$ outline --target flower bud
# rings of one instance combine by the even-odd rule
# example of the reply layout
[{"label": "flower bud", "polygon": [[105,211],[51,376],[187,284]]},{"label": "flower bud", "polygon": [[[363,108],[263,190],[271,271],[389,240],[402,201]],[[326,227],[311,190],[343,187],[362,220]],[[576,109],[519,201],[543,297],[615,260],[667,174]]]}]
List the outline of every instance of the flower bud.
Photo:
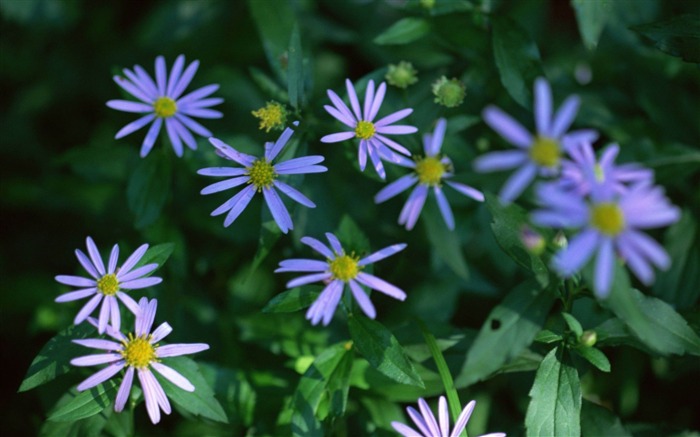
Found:
[{"label": "flower bud", "polygon": [[434,102],[450,108],[456,107],[462,103],[466,93],[466,87],[461,81],[455,78],[449,80],[444,75],[432,85],[432,92],[436,97]]},{"label": "flower bud", "polygon": [[402,61],[397,65],[391,64],[388,67],[388,71],[385,77],[388,83],[393,86],[404,89],[417,82],[417,72],[410,62]]},{"label": "flower bud", "polygon": [[597,334],[595,331],[591,330],[585,330],[581,335],[579,339],[579,343],[583,346],[588,347],[592,347],[596,344],[597,340]]}]

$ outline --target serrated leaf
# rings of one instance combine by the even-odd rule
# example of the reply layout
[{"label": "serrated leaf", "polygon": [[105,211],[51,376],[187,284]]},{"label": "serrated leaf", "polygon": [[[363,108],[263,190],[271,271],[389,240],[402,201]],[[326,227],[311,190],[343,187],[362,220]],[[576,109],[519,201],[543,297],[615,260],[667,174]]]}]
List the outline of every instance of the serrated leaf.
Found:
[{"label": "serrated leaf", "polygon": [[469,280],[469,270],[461,248],[459,239],[447,227],[442,218],[438,213],[435,208],[425,208],[423,214],[425,221],[428,237],[436,253],[450,268],[456,275],[465,280]]},{"label": "serrated leaf", "polygon": [[30,390],[48,382],[54,379],[58,376],[66,373],[75,367],[70,365],[70,360],[78,356],[85,354],[85,348],[72,342],[73,339],[80,339],[87,338],[95,334],[95,328],[86,323],[79,325],[70,327],[60,332],[47,343],[33,360],[17,392],[22,392]]},{"label": "serrated leaf", "polygon": [[561,314],[570,330],[574,332],[578,338],[583,334],[583,328],[576,318],[570,314],[563,311]]},{"label": "serrated leaf", "polygon": [[534,280],[528,280],[517,287],[505,297],[502,303],[495,307],[491,312],[482,327],[468,352],[466,361],[457,379],[456,384],[461,387],[483,380],[508,362],[516,357],[530,345],[540,331],[555,299],[554,295],[546,290],[541,290]]},{"label": "serrated leaf", "polygon": [[158,264],[158,268],[157,268],[148,274],[143,276],[144,277],[150,276],[159,269],[161,268],[171,255],[175,247],[175,243],[163,243],[150,247],[135,266],[134,269],[145,265],[154,263]]},{"label": "serrated leaf", "polygon": [[127,201],[129,208],[134,215],[135,221],[134,225],[138,229],[142,229],[153,223],[160,217],[161,211],[167,200],[170,190],[172,171],[170,157],[162,154],[151,154],[145,158],[141,159],[129,179],[127,187]]},{"label": "serrated leaf", "polygon": [[635,26],[632,29],[653,41],[655,47],[664,52],[673,56],[681,57],[684,61],[698,63],[700,62],[700,16],[697,15],[685,14],[665,20],[652,23]]},{"label": "serrated leaf", "polygon": [[614,415],[610,410],[586,400],[582,402],[581,417],[581,437],[596,437],[600,436],[613,437],[631,437],[631,435],[623,426],[619,418]]},{"label": "serrated leaf", "polygon": [[74,388],[68,393],[72,398],[65,403],[58,406],[48,414],[48,421],[71,422],[87,418],[95,415],[112,406],[112,403],[118,387],[114,381],[109,380],[90,389],[80,392]]},{"label": "serrated leaf", "polygon": [[171,367],[187,379],[195,386],[195,390],[191,393],[180,388],[161,376],[156,372],[153,373],[161,384],[167,396],[180,407],[194,415],[199,416],[223,423],[228,423],[228,419],[225,412],[219,402],[215,397],[212,389],[207,383],[200,371],[196,362],[187,357],[180,356],[171,358],[164,360],[163,364]]},{"label": "serrated leaf", "polygon": [[579,378],[577,370],[570,362],[567,351],[563,347],[559,347],[550,351],[544,358],[537,371],[533,385],[529,393],[531,400],[528,406],[525,422],[528,436],[580,436],[580,419],[582,398]]},{"label": "serrated leaf", "polygon": [[602,351],[594,347],[583,346],[573,349],[577,353],[598,369],[604,372],[611,372],[611,367],[610,363],[608,359]]},{"label": "serrated leaf", "polygon": [[496,65],[498,69],[501,82],[513,99],[522,106],[529,109],[532,101],[532,87],[536,78],[543,75],[540,57],[538,49],[531,37],[511,18],[494,16],[492,43]]},{"label": "serrated leaf", "polygon": [[295,108],[299,107],[303,101],[304,91],[304,81],[303,62],[301,42],[298,24],[295,24],[291,36],[289,44],[288,57],[289,61],[288,66],[287,78],[288,82],[288,93],[290,105]]},{"label": "serrated leaf", "polygon": [[576,17],[580,34],[583,42],[587,49],[594,50],[597,46],[598,42],[607,20],[612,11],[609,3],[602,1],[572,0],[571,3],[576,13]]},{"label": "serrated leaf", "polygon": [[425,19],[408,17],[400,20],[395,23],[375,38],[373,43],[380,45],[398,45],[410,43],[428,34],[430,30],[430,25]]},{"label": "serrated leaf", "polygon": [[327,410],[336,416],[344,411],[347,400],[350,374],[353,366],[352,349],[343,344],[338,344],[328,348],[317,357],[301,378],[293,399],[292,432],[293,436],[323,436],[324,433],[320,422],[326,417],[326,411],[319,411],[325,401]]},{"label": "serrated leaf", "polygon": [[298,287],[286,291],[272,298],[261,311],[264,313],[288,313],[297,311],[301,309],[308,308],[318,297],[324,287],[313,285]]},{"label": "serrated leaf", "polygon": [[493,222],[491,228],[498,244],[515,262],[532,273],[538,281],[545,288],[549,282],[549,272],[543,260],[538,256],[530,252],[523,243],[521,237],[521,233],[524,227],[528,225],[528,216],[526,210],[515,204],[511,204],[506,206],[502,205],[497,197],[487,194],[486,197],[486,204],[493,217]]},{"label": "serrated leaf", "polygon": [[398,341],[390,331],[380,323],[362,316],[355,315],[348,318],[348,325],[353,342],[359,353],[366,358],[370,365],[389,378],[403,384],[424,387],[422,380],[409,360]]}]

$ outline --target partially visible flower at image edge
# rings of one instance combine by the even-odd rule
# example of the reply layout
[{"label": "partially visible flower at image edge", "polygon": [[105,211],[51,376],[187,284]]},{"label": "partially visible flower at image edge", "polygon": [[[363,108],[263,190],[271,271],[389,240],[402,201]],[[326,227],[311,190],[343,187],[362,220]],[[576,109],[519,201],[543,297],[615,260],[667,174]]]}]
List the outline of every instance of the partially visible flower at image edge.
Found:
[{"label": "partially visible flower at image edge", "polygon": [[87,237],[86,242],[89,258],[81,250],[76,249],[75,254],[83,268],[88,272],[92,279],[78,276],[62,275],[55,276],[55,280],[62,284],[81,288],[58,296],[55,301],[60,303],[72,301],[93,296],[78,313],[74,320],[74,324],[79,324],[89,317],[102,301],[102,305],[99,315],[98,330],[100,334],[104,332],[110,319],[114,330],[119,330],[121,318],[118,299],[137,316],[139,308],[135,300],[122,291],[146,288],[158,284],[163,280],[159,277],[145,277],[158,267],[157,262],[134,268],[142,258],[150,245],[142,244],[133,254],[128,257],[122,266],[118,268],[119,246],[114,244],[106,267],[97,247],[91,237]]},{"label": "partially visible flower at image edge", "polygon": [[431,187],[435,195],[437,203],[447,227],[451,230],[455,228],[454,215],[442,189],[443,182],[462,194],[480,202],[484,200],[483,193],[470,186],[458,182],[448,181],[453,175],[452,161],[446,156],[441,156],[440,153],[445,134],[447,122],[444,118],[438,120],[433,134],[424,135],[423,140],[425,156],[411,160],[401,157],[397,164],[415,170],[412,174],[406,175],[393,182],[378,192],[374,199],[375,203],[381,203],[399,194],[417,183],[405,204],[399,216],[399,224],[405,225],[407,230],[412,230],[421,212]]},{"label": "partially visible flower at image edge", "polygon": [[518,169],[506,182],[498,195],[506,203],[513,201],[525,190],[538,174],[548,177],[557,175],[560,170],[562,156],[577,144],[584,142],[594,143],[598,136],[596,131],[588,129],[567,132],[577,114],[580,101],[577,96],[570,96],[563,103],[558,111],[553,115],[551,88],[545,78],[537,78],[534,89],[535,97],[534,107],[537,135],[530,134],[521,124],[497,107],[489,106],[483,112],[484,121],[502,137],[515,146],[519,150],[499,151],[491,152],[477,158],[474,162],[474,169],[480,172],[488,172],[513,169]]},{"label": "partially visible flower at image edge", "polygon": [[292,280],[287,283],[286,288],[292,288],[316,282],[324,282],[326,286],[307,312],[306,317],[314,326],[322,320],[324,325],[328,325],[334,314],[346,284],[350,287],[351,292],[363,312],[370,318],[376,318],[376,310],[369,297],[362,288],[360,284],[383,293],[401,301],[405,300],[406,296],[405,292],[397,287],[371,274],[362,271],[364,267],[395,254],[405,248],[406,244],[394,244],[373,253],[361,259],[353,253],[347,254],[336,236],[331,233],[325,233],[330,244],[330,248],[317,239],[307,236],[302,238],[301,242],[307,245],[325,257],[326,261],[307,259],[291,259],[282,261],[274,273],[287,272],[306,272],[311,273]]},{"label": "partially visible flower at image edge", "polygon": [[[449,415],[447,402],[444,396],[440,396],[438,404],[438,421],[434,416],[427,403],[423,398],[419,398],[418,405],[420,412],[412,407],[407,407],[407,411],[418,431],[411,427],[400,422],[394,421],[391,423],[393,428],[404,437],[458,437],[466,427],[469,419],[475,407],[476,401],[470,401],[464,408],[460,414],[451,433],[449,427]],[[478,437],[505,437],[507,434],[498,432],[483,435]]]},{"label": "partially visible flower at image edge", "polygon": [[[281,175],[304,174],[326,172],[327,168],[318,164],[324,160],[324,156],[316,155],[294,158],[274,164],[272,163],[286,145],[294,132],[291,128],[286,128],[275,143],[266,142],[264,156],[259,158],[240,152],[216,138],[209,138],[210,143],[217,149],[217,155],[240,164],[244,167],[217,167],[200,169],[197,173],[206,176],[230,178],[210,185],[201,190],[201,195],[208,195],[247,184],[248,185],[226,202],[213,211],[210,215],[215,216],[228,212],[223,225],[227,227],[236,220],[252,199],[256,192],[262,192],[273,218],[284,234],[293,228],[292,219],[277,191],[277,189],[296,202],[310,208],[315,208],[315,204],[299,191],[277,178]],[[294,121],[295,127],[299,123]]]},{"label": "partially visible flower at image edge", "polygon": [[[136,316],[134,332],[125,335],[108,327],[106,333],[115,341],[100,339],[81,339],[72,341],[82,346],[103,350],[107,353],[79,357],[71,360],[73,366],[91,366],[105,364],[110,364],[77,385],[77,391],[85,391],[108,380],[126,367],[126,372],[117,393],[114,405],[115,412],[122,412],[129,396],[133,382],[134,373],[137,373],[140,382],[149,416],[154,425],[160,421],[160,409],[166,414],[171,414],[171,407],[163,388],[153,374],[154,370],[178,387],[191,393],[196,390],[190,381],[177,371],[161,362],[163,358],[173,357],[200,352],[209,349],[209,345],[202,343],[158,345],[158,343],[172,332],[172,327],[165,321],[152,332],[157,306],[157,299],[148,300],[145,296],[139,303],[140,313]],[[95,324],[94,320],[90,319],[91,323]]]},{"label": "partially visible flower at image edge", "polygon": [[374,121],[384,99],[386,91],[386,85],[383,81],[375,91],[375,85],[373,80],[368,81],[363,108],[362,110],[353,84],[346,78],[346,86],[351,105],[352,111],[333,90],[327,90],[328,97],[332,100],[333,106],[325,105],[324,107],[329,114],[353,130],[326,135],[320,139],[322,143],[332,143],[344,141],[353,138],[359,138],[358,159],[360,170],[364,171],[368,155],[377,173],[383,180],[387,176],[381,159],[396,162],[398,156],[395,151],[410,157],[410,152],[403,146],[385,136],[389,134],[400,135],[409,134],[417,132],[417,128],[409,125],[392,125],[412,113],[413,109],[407,108],[391,114],[375,122]]},{"label": "partially visible flower at image edge", "polygon": [[107,107],[126,112],[147,114],[126,125],[116,133],[115,139],[120,139],[152,123],[143,141],[140,154],[144,158],[150,152],[164,123],[173,149],[179,158],[183,155],[183,143],[192,150],[196,150],[197,143],[190,131],[204,137],[210,137],[212,133],[190,117],[210,119],[221,118],[224,114],[209,107],[222,103],[224,99],[207,97],[219,88],[219,84],[205,86],[182,96],[197,71],[199,64],[196,60],[184,68],[185,60],[184,55],[179,55],[176,60],[168,76],[164,57],[158,56],[155,61],[156,82],[141,66],[136,65],[133,71],[126,68],[122,69],[126,77],[115,75],[113,80],[125,91],[137,98],[140,102],[125,100],[111,100],[107,102]]}]

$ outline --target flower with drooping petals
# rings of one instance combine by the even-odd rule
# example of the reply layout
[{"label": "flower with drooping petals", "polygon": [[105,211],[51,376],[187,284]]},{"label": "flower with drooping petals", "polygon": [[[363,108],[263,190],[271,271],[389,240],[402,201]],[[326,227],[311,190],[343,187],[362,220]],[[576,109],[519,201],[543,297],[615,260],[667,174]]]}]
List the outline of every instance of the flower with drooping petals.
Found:
[{"label": "flower with drooping petals", "polygon": [[162,56],[157,57],[155,62],[156,82],[141,66],[135,65],[134,70],[122,69],[127,78],[118,75],[113,78],[120,87],[140,101],[118,100],[111,100],[106,103],[111,108],[126,112],[145,114],[140,118],[126,125],[114,137],[119,139],[132,133],[151,123],[141,147],[140,156],[145,157],[151,150],[163,125],[164,125],[174,151],[179,158],[183,155],[183,143],[194,151],[197,147],[196,141],[190,131],[205,137],[210,137],[212,133],[190,117],[213,119],[222,117],[222,113],[209,108],[224,101],[220,98],[212,98],[208,97],[220,87],[216,84],[208,85],[182,96],[198,69],[199,61],[195,60],[185,68],[185,56],[180,54],[173,65],[169,75],[167,74],[166,63]]},{"label": "flower with drooping petals", "polygon": [[331,90],[326,91],[334,106],[325,105],[324,107],[328,113],[352,130],[324,136],[321,141],[325,143],[333,143],[355,138],[360,140],[358,158],[360,169],[364,171],[368,155],[380,177],[385,180],[386,174],[381,159],[396,162],[398,155],[393,150],[410,157],[410,152],[403,146],[385,136],[389,134],[400,135],[418,132],[416,127],[407,125],[392,125],[396,122],[408,116],[414,111],[410,108],[404,109],[391,114],[375,122],[374,120],[383,102],[386,90],[386,84],[382,81],[375,94],[375,85],[373,80],[369,81],[366,89],[364,106],[362,111],[355,90],[350,80],[346,78],[346,86],[351,105],[352,112],[336,93]]},{"label": "flower with drooping petals", "polygon": [[[104,364],[108,365],[79,384],[76,389],[82,392],[108,380],[126,367],[126,372],[116,396],[114,409],[117,413],[122,411],[129,397],[135,372],[137,373],[145,399],[147,411],[153,424],[160,422],[160,409],[166,414],[171,414],[171,407],[163,388],[153,374],[154,370],[178,387],[189,392],[195,391],[193,384],[177,371],[161,362],[163,358],[173,357],[200,352],[209,349],[208,345],[203,343],[158,345],[173,330],[166,321],[151,332],[157,307],[157,299],[149,300],[144,297],[139,302],[140,310],[136,317],[134,332],[126,335],[108,326],[106,332],[114,341],[102,339],[80,339],[72,341],[83,346],[108,351],[102,354],[82,356],[71,360],[73,366],[91,366]],[[92,317],[89,322],[96,324]]]},{"label": "flower with drooping petals", "polygon": [[139,309],[135,300],[123,291],[146,288],[160,283],[162,279],[158,277],[145,277],[157,268],[158,264],[154,263],[134,268],[146,252],[149,246],[144,244],[128,257],[122,266],[118,268],[119,247],[115,244],[112,249],[107,266],[103,262],[102,258],[92,238],[88,236],[86,240],[89,258],[81,250],[76,249],[75,253],[80,263],[93,279],[78,276],[60,275],[55,277],[56,281],[63,284],[81,288],[56,297],[55,302],[68,302],[92,296],[76,316],[73,322],[77,325],[84,321],[98,306],[102,301],[102,305],[99,315],[98,329],[100,334],[104,332],[109,320],[114,330],[119,330],[121,317],[118,300],[136,315]]},{"label": "flower with drooping petals", "polygon": [[577,96],[569,96],[556,113],[552,115],[552,99],[550,86],[544,78],[538,78],[535,83],[535,96],[534,109],[537,134],[533,136],[519,123],[495,106],[488,106],[483,113],[484,121],[501,136],[519,149],[517,150],[491,152],[476,159],[473,165],[477,171],[486,172],[518,168],[501,189],[500,196],[503,201],[510,202],[517,198],[535,178],[538,173],[543,176],[554,176],[559,172],[563,155],[576,145],[583,142],[593,143],[597,138],[597,132],[587,129],[567,132],[577,113],[580,101]]},{"label": "flower with drooping petals", "polygon": [[[224,158],[232,160],[244,167],[219,167],[200,169],[197,174],[208,176],[223,176],[232,178],[206,186],[200,193],[204,195],[215,193],[242,185],[247,184],[245,188],[212,212],[212,217],[228,212],[223,225],[227,227],[236,220],[251,200],[256,192],[262,192],[272,216],[282,232],[286,233],[293,228],[291,217],[282,200],[276,190],[279,190],[294,201],[310,208],[314,208],[315,204],[300,192],[294,188],[278,179],[279,175],[301,174],[325,172],[327,167],[316,165],[324,160],[323,156],[317,155],[295,158],[272,164],[289,140],[294,132],[291,128],[286,128],[274,144],[270,142],[266,143],[264,157],[259,158],[237,151],[230,146],[215,138],[208,139],[217,150],[217,154]],[[299,122],[294,122],[295,127]]]},{"label": "flower with drooping petals", "polygon": [[644,182],[636,184],[621,192],[615,189],[616,183],[597,185],[593,181],[590,196],[579,196],[563,188],[555,182],[541,185],[537,190],[538,201],[544,208],[532,213],[532,221],[541,226],[582,229],[553,259],[553,267],[565,278],[580,270],[595,253],[594,292],[600,298],[607,298],[613,278],[616,252],[622,257],[636,276],[645,284],[652,284],[654,277],[653,265],[663,269],[669,268],[671,261],[664,249],[654,240],[639,230],[670,225],[679,219],[681,213],[665,196],[662,188]]},{"label": "flower with drooping petals", "polygon": [[467,185],[447,180],[453,176],[451,160],[446,156],[441,156],[440,153],[446,129],[446,119],[440,119],[437,123],[434,133],[424,135],[423,139],[425,156],[411,160],[401,157],[397,164],[414,170],[414,173],[402,177],[383,188],[375,197],[375,203],[381,203],[397,195],[417,183],[404,206],[399,217],[399,224],[404,225],[409,231],[413,228],[421,212],[430,188],[434,193],[443,218],[449,229],[453,230],[455,225],[452,210],[442,190],[443,182],[462,194],[481,202],[485,199],[481,192]]},{"label": "flower with drooping petals", "polygon": [[388,295],[403,302],[406,297],[405,292],[393,285],[371,274],[362,271],[365,266],[386,258],[404,249],[406,244],[395,244],[375,252],[361,259],[353,253],[347,254],[336,236],[331,233],[326,233],[330,248],[317,239],[307,236],[302,238],[301,242],[311,247],[325,257],[326,261],[307,259],[291,259],[280,262],[279,268],[274,272],[309,272],[310,274],[299,277],[287,283],[287,288],[292,288],[315,282],[323,281],[327,285],[322,292],[306,313],[306,317],[314,326],[322,320],[324,325],[329,325],[342,295],[345,284],[349,286],[353,296],[364,313],[371,318],[376,318],[376,311],[368,295],[363,290],[360,284]]},{"label": "flower with drooping petals", "polygon": [[[438,421],[434,416],[427,403],[423,398],[419,398],[418,403],[420,412],[412,407],[407,407],[408,414],[419,431],[397,421],[392,422],[392,427],[404,437],[458,437],[465,428],[476,404],[473,400],[466,405],[459,416],[451,433],[449,427],[449,417],[447,401],[444,396],[440,396],[438,407]],[[490,433],[479,437],[505,437],[506,433]]]}]

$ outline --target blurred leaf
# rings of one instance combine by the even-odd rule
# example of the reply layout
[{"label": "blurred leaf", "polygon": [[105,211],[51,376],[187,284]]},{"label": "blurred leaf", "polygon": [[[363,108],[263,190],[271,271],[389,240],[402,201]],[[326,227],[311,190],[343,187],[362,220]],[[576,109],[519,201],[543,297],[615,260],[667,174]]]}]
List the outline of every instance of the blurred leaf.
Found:
[{"label": "blurred leaf", "polygon": [[47,343],[33,360],[17,392],[22,392],[30,390],[48,382],[65,373],[75,368],[70,365],[70,360],[79,356],[87,354],[85,347],[76,344],[71,341],[74,339],[81,339],[96,335],[95,328],[87,323],[84,323],[76,326],[74,325],[60,332]]},{"label": "blurred leaf", "polygon": [[143,256],[135,266],[134,269],[148,264],[154,263],[158,264],[158,268],[157,268],[148,274],[142,276],[145,277],[150,276],[164,265],[174,250],[175,244],[173,243],[164,243],[149,247]]},{"label": "blurred leaf", "polygon": [[232,423],[240,422],[241,428],[252,426],[254,413],[257,399],[257,395],[244,373],[240,370],[227,368],[212,364],[198,363],[201,372],[208,384],[213,387],[216,394],[222,401],[225,410],[229,418]]},{"label": "blurred leaf", "polygon": [[612,12],[610,4],[600,0],[595,1],[585,0],[571,0],[572,7],[574,8],[578,25],[582,40],[587,49],[593,50],[597,47],[598,41],[608,18]]},{"label": "blurred leaf", "polygon": [[599,325],[594,330],[597,335],[597,340],[596,345],[601,346],[615,346],[624,345],[634,347],[650,354],[655,354],[647,347],[635,336],[631,333],[627,325],[621,320],[615,317],[607,320]]},{"label": "blurred leaf", "polygon": [[614,437],[631,437],[631,435],[624,427],[618,418],[609,410],[599,405],[593,403],[585,399],[582,404],[581,415],[581,437],[595,437],[599,436]]},{"label": "blurred leaf", "polygon": [[153,373],[161,384],[167,396],[180,407],[194,415],[199,416],[223,423],[228,423],[228,419],[224,410],[219,402],[215,397],[213,391],[202,375],[196,362],[187,357],[180,356],[168,359],[164,364],[172,368],[177,371],[195,386],[195,391],[191,392],[186,391],[180,388],[168,380],[162,377],[156,372]]},{"label": "blurred leaf", "polygon": [[[104,431],[109,423],[116,417],[127,416],[130,414],[114,414],[112,408],[107,408],[99,413],[83,419],[74,421],[61,422],[46,420],[43,424],[39,433],[39,437],[99,437],[105,435]],[[59,405],[71,399],[71,392],[64,395],[59,401]],[[123,436],[113,433],[117,437]],[[123,435],[125,437],[129,435]]]},{"label": "blurred leaf", "polygon": [[294,108],[298,108],[303,103],[304,97],[304,83],[303,56],[300,36],[298,24],[295,24],[290,38],[288,56],[289,59],[287,81],[288,79],[288,90],[289,102]]},{"label": "blurred leaf", "polygon": [[567,351],[562,347],[551,350],[545,357],[537,371],[533,385],[529,393],[531,400],[528,407],[525,422],[528,436],[580,436],[580,419],[582,398],[579,378],[577,370],[570,362]]},{"label": "blurred leaf", "polygon": [[263,313],[286,313],[295,312],[301,309],[308,308],[317,299],[321,292],[323,287],[314,285],[308,285],[291,289],[279,294],[270,300],[262,310]]},{"label": "blurred leaf", "polygon": [[700,62],[700,16],[697,15],[685,14],[661,21],[641,25],[633,26],[631,29],[651,40],[656,48],[664,52],[673,56],[681,57],[684,61],[698,63]]},{"label": "blurred leaf", "polygon": [[370,252],[370,245],[369,240],[363,231],[358,226],[349,215],[344,215],[342,218],[337,230],[336,235],[341,242],[347,254],[348,253],[355,252],[361,256]]},{"label": "blurred leaf", "polygon": [[501,82],[513,99],[525,108],[531,108],[532,96],[531,90],[536,78],[543,75],[539,52],[537,47],[532,39],[516,22],[509,18],[493,16],[493,34],[492,41],[495,60],[500,76]]},{"label": "blurred leaf", "polygon": [[581,325],[575,317],[568,313],[562,312],[561,314],[570,330],[574,332],[578,338],[583,334],[583,329]]},{"label": "blurred leaf", "polygon": [[348,326],[355,346],[360,354],[366,358],[370,365],[389,378],[400,383],[421,387],[425,387],[423,382],[412,364],[407,357],[403,349],[394,336],[388,329],[378,322],[358,315],[348,317]]},{"label": "blurred leaf", "polygon": [[293,10],[289,1],[271,1],[249,0],[248,4],[252,17],[258,28],[266,55],[271,66],[279,75],[281,78],[285,78],[286,61],[283,61],[289,46],[290,38],[295,21],[295,15]]},{"label": "blurred leaf", "polygon": [[268,208],[263,208],[262,217],[263,215],[263,221],[260,229],[260,233],[257,250],[253,258],[249,272],[249,276],[252,276],[262,262],[270,253],[272,249],[282,235],[281,231],[276,223],[273,219],[270,219],[271,215]]},{"label": "blurred leaf", "polygon": [[562,336],[551,331],[546,329],[544,329],[537,334],[534,341],[543,343],[548,344],[562,340],[563,338]]},{"label": "blurred leaf", "polygon": [[534,280],[528,280],[517,287],[505,297],[503,301],[493,309],[484,323],[468,353],[466,361],[457,379],[457,386],[466,386],[482,380],[516,357],[531,344],[542,327],[555,299],[552,293],[547,290],[541,290]]},{"label": "blurred leaf", "polygon": [[430,30],[430,25],[425,19],[408,17],[400,20],[395,23],[375,38],[373,43],[380,45],[398,45],[410,43],[428,34]]},{"label": "blurred leaf", "polygon": [[515,204],[505,206],[501,204],[499,199],[495,196],[488,194],[486,196],[486,204],[493,217],[493,222],[491,228],[496,239],[500,247],[518,264],[533,273],[538,282],[545,288],[549,282],[549,272],[543,260],[538,256],[530,252],[523,243],[521,237],[521,233],[525,226],[528,226],[528,216],[526,211],[521,207]]},{"label": "blurred leaf", "polygon": [[116,395],[118,386],[113,380],[109,380],[83,392],[77,392],[76,388],[71,389],[69,393],[70,400],[49,412],[47,420],[52,421],[67,422],[71,422],[90,417],[95,415],[112,406],[112,401]]},{"label": "blurred leaf", "polygon": [[250,67],[249,69],[252,79],[260,89],[271,98],[283,102],[289,102],[289,97],[287,91],[283,90],[276,82],[260,70],[254,67]]},{"label": "blurred leaf", "polygon": [[115,437],[130,437],[134,435],[134,419],[133,410],[130,409],[118,414],[113,413],[113,409],[109,409],[102,412],[101,414],[85,420],[90,420],[103,415],[108,412],[109,414],[109,418],[104,428],[108,435],[111,435]]},{"label": "blurred leaf", "polygon": [[330,403],[332,412],[336,415],[344,411],[347,399],[349,384],[349,378],[353,363],[352,356],[352,349],[345,344],[338,344],[328,348],[317,357],[311,366],[302,377],[295,393],[293,402],[294,408],[292,419],[292,435],[297,436],[324,436],[320,421],[324,418],[318,416],[322,402]]},{"label": "blurred leaf", "polygon": [[452,270],[456,275],[465,280],[469,279],[469,273],[466,261],[460,245],[460,241],[453,231],[449,230],[443,220],[441,215],[435,210],[438,208],[425,208],[423,211],[428,238],[436,253]]},{"label": "blurred leaf", "polygon": [[127,200],[129,208],[135,217],[135,227],[140,230],[153,223],[160,217],[161,211],[168,197],[170,190],[172,171],[170,157],[153,153],[141,160],[134,170],[128,182],[127,189]]},{"label": "blurred leaf", "polygon": [[573,349],[573,350],[589,362],[594,366],[600,370],[604,372],[611,372],[611,367],[610,363],[608,359],[602,351],[594,347],[583,346]]}]

